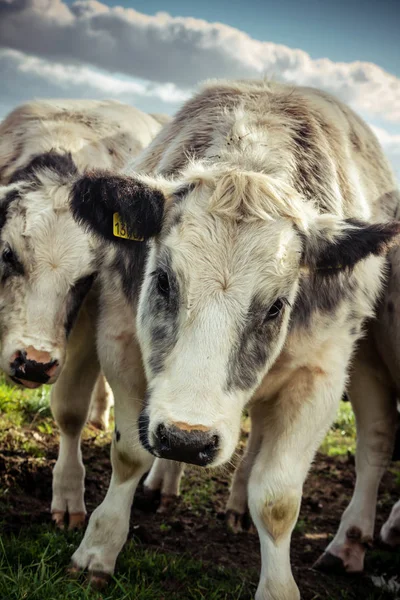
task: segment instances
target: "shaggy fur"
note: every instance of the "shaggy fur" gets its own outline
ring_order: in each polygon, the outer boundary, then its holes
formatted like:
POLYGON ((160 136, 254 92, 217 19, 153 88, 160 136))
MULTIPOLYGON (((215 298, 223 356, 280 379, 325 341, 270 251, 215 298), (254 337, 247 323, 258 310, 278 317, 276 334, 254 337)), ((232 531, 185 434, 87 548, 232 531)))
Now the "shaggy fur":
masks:
MULTIPOLYGON (((242 409, 249 403, 258 414, 251 448, 258 448, 247 459, 230 509, 242 514, 248 505, 261 539, 262 567, 256 600, 294 600, 300 597, 290 569, 289 547, 300 504, 302 486, 316 449, 331 423, 348 380, 350 361, 364 328, 384 290, 387 250, 397 241, 400 226, 394 222, 399 198, 395 179, 373 133, 348 107, 329 95, 317 90, 261 81, 211 81, 185 105, 126 172, 131 184, 145 181, 157 197, 164 195, 165 211, 161 231, 151 244, 135 322, 131 324, 130 352, 139 353, 135 340, 137 334, 148 383, 145 406, 127 401, 142 389, 142 375, 136 370, 119 382, 118 445, 114 453, 114 476, 106 499, 92 517, 85 538, 73 558, 78 566, 111 572, 127 533, 130 498, 150 459, 138 445, 137 420, 140 414, 140 436, 149 451, 159 457, 173 450, 174 459, 214 465, 229 461, 238 439, 242 409), (184 451, 184 447, 168 448, 168 432, 176 429, 207 431, 218 444, 184 451), (126 457, 135 467, 126 479, 126 457)), ((351 375, 350 393, 355 410, 362 415, 357 458, 362 480, 330 551, 351 571, 360 569, 365 549, 361 541, 372 534, 377 483, 390 456, 395 407, 389 384, 383 386, 385 365, 368 337, 363 352, 358 351, 351 375), (354 543, 354 526, 360 531, 360 543, 354 543), (377 438, 386 440, 378 452, 377 438)), ((104 302, 103 359, 108 373, 120 374, 123 347, 119 337, 126 334, 127 300, 122 289, 104 302)), ((106 291, 115 284, 112 266, 116 247, 105 250, 102 272, 106 291)), ((109 212, 127 208, 118 192, 105 202, 109 212)), ((101 235, 103 224, 96 210, 90 226, 101 235)))
MULTIPOLYGON (((96 167, 115 173, 149 143, 167 119, 160 116, 154 118, 132 107, 114 101, 33 101, 14 110, 0 125, 0 288, 1 369, 11 376, 18 375, 18 381, 31 387, 45 381, 54 384, 51 401, 53 413, 61 430, 60 454, 54 470, 52 510, 54 521, 63 526, 65 512, 70 512, 70 527, 83 524, 85 516, 84 494, 84 471, 80 450, 80 433, 87 419, 92 391, 93 399, 90 417, 97 426, 107 427, 112 394, 100 371, 95 338, 98 315, 98 284, 94 284, 101 259, 95 249, 94 241, 74 222, 69 207, 69 197, 78 177, 87 170, 96 167), (19 370, 14 369, 17 360, 19 370)), ((125 281, 130 271, 119 257, 115 261, 116 277, 120 283, 125 281)), ((76 201, 85 202, 83 183, 76 201)), ((140 264, 143 271, 143 256, 140 264)))

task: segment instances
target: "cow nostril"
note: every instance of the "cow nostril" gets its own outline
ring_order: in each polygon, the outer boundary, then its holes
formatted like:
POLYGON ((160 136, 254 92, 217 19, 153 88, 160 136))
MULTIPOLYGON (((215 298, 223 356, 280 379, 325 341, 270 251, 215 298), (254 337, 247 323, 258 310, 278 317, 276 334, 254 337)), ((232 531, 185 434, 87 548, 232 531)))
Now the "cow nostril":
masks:
POLYGON ((213 452, 218 448, 219 444, 219 437, 215 434, 208 443, 204 445, 204 448, 199 452, 202 454, 212 453, 213 452))
POLYGON ((159 441, 163 444, 167 445, 168 439, 166 427, 162 424, 160 424, 157 429, 157 436, 159 441))
POLYGON ((11 358, 10 362, 11 366, 18 369, 19 368, 25 363, 26 357, 26 353, 23 351, 16 351, 11 358))
POLYGON ((209 445, 213 448, 217 448, 219 444, 219 437, 218 435, 214 435, 211 439, 210 443, 209 445))

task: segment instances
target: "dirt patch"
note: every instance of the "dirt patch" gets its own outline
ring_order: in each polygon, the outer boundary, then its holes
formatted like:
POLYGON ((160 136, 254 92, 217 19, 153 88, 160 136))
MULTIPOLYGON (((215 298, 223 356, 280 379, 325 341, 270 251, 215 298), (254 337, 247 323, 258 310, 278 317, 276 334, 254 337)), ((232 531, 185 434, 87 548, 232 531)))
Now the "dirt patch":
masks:
MULTIPOLYGON (((197 559, 242 571, 248 571, 251 582, 256 584, 260 563, 258 537, 250 533, 234 534, 228 531, 224 519, 224 510, 229 491, 230 475, 227 470, 214 472, 188 467, 183 481, 181 499, 168 515, 154 513, 157 504, 148 500, 139 488, 132 511, 131 533, 144 548, 169 553, 186 553, 197 559)), ((370 552, 365 575, 357 577, 329 577, 313 571, 311 567, 336 531, 341 515, 349 500, 354 484, 354 461, 353 456, 334 458, 318 455, 306 483, 299 521, 293 536, 292 549, 293 570, 304 600, 319 598, 384 598, 384 595, 367 595, 375 589, 369 579, 370 574, 382 574, 383 563, 386 576, 395 575, 400 561, 382 561, 382 553, 374 551, 370 552), (335 589, 342 591, 336 596, 335 589)), ((16 533, 35 523, 46 523, 50 522, 51 476, 57 453, 57 441, 54 436, 42 434, 36 441, 42 455, 33 459, 29 451, 9 448, 0 452, 0 517, 4 533, 16 533)), ((89 513, 100 503, 106 492, 110 476, 109 446, 95 444, 92 438, 83 442, 83 454, 87 472, 86 483, 86 500, 89 513)), ((376 532, 387 517, 393 504, 399 497, 398 479, 393 470, 383 477, 378 508, 376 532)))

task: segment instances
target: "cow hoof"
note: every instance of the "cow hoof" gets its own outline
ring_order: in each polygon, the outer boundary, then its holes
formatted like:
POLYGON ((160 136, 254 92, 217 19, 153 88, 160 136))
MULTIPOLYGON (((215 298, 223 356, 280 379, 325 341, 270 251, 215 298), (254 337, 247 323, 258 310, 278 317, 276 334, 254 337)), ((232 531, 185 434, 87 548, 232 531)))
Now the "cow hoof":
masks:
POLYGON ((77 512, 79 513, 73 513, 69 515, 69 524, 68 529, 70 530, 77 529, 81 529, 84 527, 86 519, 86 513, 82 512, 77 512))
POLYGON ((400 546, 400 528, 396 526, 394 527, 386 527, 384 526, 381 531, 380 535, 380 539, 383 545, 391 549, 394 549, 400 546))
POLYGON ((160 503, 158 508, 156 512, 160 514, 167 514, 171 513, 176 506, 178 502, 179 497, 175 495, 161 494, 160 503))
POLYGON ((249 512, 247 511, 243 514, 231 509, 226 512, 226 521, 227 527, 231 533, 237 534, 240 533, 249 533, 253 534, 257 532, 252 522, 249 512))
POLYGON ((359 527, 355 526, 350 526, 347 531, 344 543, 332 542, 325 552, 315 564, 314 568, 322 571, 336 573, 350 573, 355 574, 363 572, 364 568, 364 560, 367 549, 372 547, 372 540, 371 536, 363 534, 359 527))
POLYGON ((108 585, 111 578, 111 575, 105 572, 101 571, 90 571, 88 581, 90 587, 94 589, 99 591, 104 589, 108 585))
POLYGON ((103 431, 107 431, 109 427, 109 426, 108 422, 106 422, 100 419, 90 419, 88 422, 89 425, 98 430, 103 431))
POLYGON ((323 553, 317 561, 313 564, 313 569, 326 573, 339 574, 346 574, 346 570, 343 560, 327 551, 323 553))
POLYGON ((52 520, 58 529, 64 530, 65 526, 65 512, 63 511, 53 511, 52 514, 52 520))

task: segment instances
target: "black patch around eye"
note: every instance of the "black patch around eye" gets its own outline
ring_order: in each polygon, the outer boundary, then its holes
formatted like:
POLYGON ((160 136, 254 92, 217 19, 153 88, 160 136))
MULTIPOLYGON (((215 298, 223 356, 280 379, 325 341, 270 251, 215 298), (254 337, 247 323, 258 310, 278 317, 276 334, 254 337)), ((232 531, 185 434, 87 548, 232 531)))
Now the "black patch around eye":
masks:
POLYGON ((7 245, 3 250, 1 258, 3 265, 2 284, 11 277, 17 275, 24 275, 24 268, 22 264, 13 250, 7 245))
POLYGON ((245 325, 240 333, 236 344, 232 349, 228 364, 227 390, 237 389, 248 390, 256 384, 260 372, 265 366, 269 355, 273 349, 274 342, 280 325, 280 320, 276 320, 287 300, 283 298, 276 301, 270 308, 271 314, 270 319, 266 314, 265 304, 255 297, 249 308, 245 325))
POLYGON ((83 277, 76 281, 76 282, 70 290, 67 301, 68 305, 67 310, 67 317, 64 325, 67 337, 68 337, 75 322, 84 299, 90 290, 97 276, 97 272, 93 274, 83 277))
POLYGON ((170 354, 177 341, 179 312, 181 304, 179 283, 171 265, 171 258, 168 251, 163 250, 159 259, 160 267, 155 270, 150 276, 151 278, 147 298, 141 318, 142 326, 147 329, 149 338, 151 341, 151 354, 149 357, 148 363, 153 375, 159 374, 164 368, 165 361, 170 354), (167 302, 164 295, 158 289, 158 273, 167 271, 169 288, 167 302))
POLYGON ((270 321, 276 319, 280 314, 284 306, 284 303, 282 299, 278 298, 274 303, 269 309, 266 315, 265 320, 266 321, 270 321))
POLYGON ((160 294, 166 298, 170 297, 169 296, 170 291, 170 287, 168 275, 166 271, 159 269, 156 274, 157 280, 157 289, 160 294))
POLYGON ((2 254, 2 259, 4 263, 11 264, 14 262, 15 258, 15 256, 13 252, 10 247, 5 247, 2 254))

